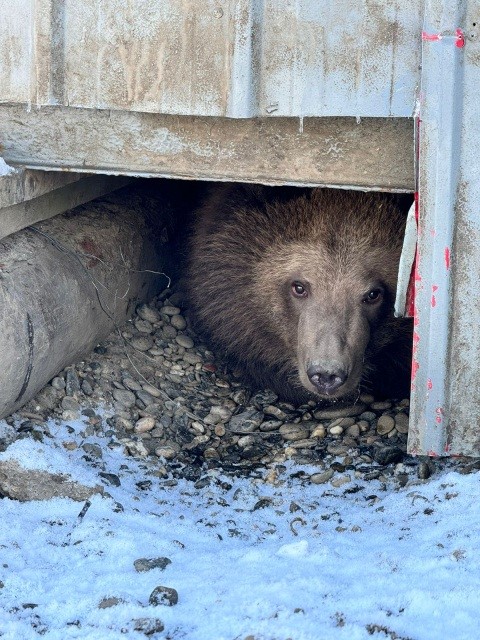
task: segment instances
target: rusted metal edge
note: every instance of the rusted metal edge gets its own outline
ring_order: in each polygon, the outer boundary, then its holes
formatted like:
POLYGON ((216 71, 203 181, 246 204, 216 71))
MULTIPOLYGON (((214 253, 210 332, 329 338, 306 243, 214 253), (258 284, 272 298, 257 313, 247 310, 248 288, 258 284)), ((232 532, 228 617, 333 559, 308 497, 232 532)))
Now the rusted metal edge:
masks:
POLYGON ((297 118, 232 119, 54 107, 28 110, 18 105, 2 105, 0 109, 0 138, 4 146, 3 155, 7 162, 34 168, 120 175, 249 182, 311 186, 315 185, 406 192, 414 191, 414 124, 412 118, 305 118, 302 122, 297 118))

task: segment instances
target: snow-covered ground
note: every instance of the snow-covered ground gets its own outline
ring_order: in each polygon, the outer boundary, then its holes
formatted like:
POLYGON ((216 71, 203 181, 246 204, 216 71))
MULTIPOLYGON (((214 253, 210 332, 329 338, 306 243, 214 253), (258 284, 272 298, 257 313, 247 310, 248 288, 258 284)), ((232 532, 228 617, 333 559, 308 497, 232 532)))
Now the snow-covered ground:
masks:
MULTIPOLYGON (((480 637, 480 522, 478 473, 462 475, 450 469, 416 485, 397 490, 374 481, 349 483, 339 488, 303 482, 299 467, 287 466, 266 478, 234 478, 210 471, 196 487, 188 480, 169 481, 154 474, 154 464, 126 457, 119 448, 108 449, 99 439, 108 472, 119 476, 121 485, 104 487, 112 497, 95 495, 82 518, 78 516, 85 504, 66 499, 21 503, 5 498, 0 501, 0 637, 11 640, 80 638, 101 640, 146 637, 176 640, 309 640, 386 638, 390 640, 473 640, 480 637), (177 590, 178 604, 149 604, 150 593, 159 585, 177 590), (167 567, 138 572, 133 563, 140 558, 169 558, 167 567)), ((16 441, 0 458, 13 456, 27 466, 68 472, 86 484, 99 483, 98 470, 82 458, 82 448, 71 451, 61 446, 78 438, 79 423, 74 434, 63 425, 51 427, 55 442, 38 443, 31 439, 16 441)))

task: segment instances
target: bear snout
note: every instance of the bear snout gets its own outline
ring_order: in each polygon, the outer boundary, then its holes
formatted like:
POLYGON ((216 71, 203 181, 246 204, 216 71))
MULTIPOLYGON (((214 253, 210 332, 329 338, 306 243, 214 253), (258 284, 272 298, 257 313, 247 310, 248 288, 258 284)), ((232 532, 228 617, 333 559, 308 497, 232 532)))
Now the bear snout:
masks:
POLYGON ((328 366, 323 365, 320 363, 313 363, 307 369, 307 375, 310 382, 321 395, 332 395, 344 384, 347 378, 347 373, 340 365, 328 366))

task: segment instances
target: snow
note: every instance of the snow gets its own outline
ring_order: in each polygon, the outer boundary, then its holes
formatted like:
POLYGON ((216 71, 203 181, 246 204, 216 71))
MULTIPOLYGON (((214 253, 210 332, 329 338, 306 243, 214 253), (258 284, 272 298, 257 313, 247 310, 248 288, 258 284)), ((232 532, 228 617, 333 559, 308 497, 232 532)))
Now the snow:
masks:
MULTIPOLYGON (((479 581, 480 512, 478 508, 479 474, 462 475, 451 469, 437 474, 428 480, 399 490, 373 482, 353 481, 338 488, 303 481, 300 467, 290 466, 271 483, 263 478, 232 478, 210 470, 207 487, 197 488, 187 479, 174 484, 154 474, 158 465, 125 456, 121 447, 108 447, 105 440, 91 436, 87 441, 101 444, 106 471, 119 475, 121 486, 104 486, 109 495, 94 496, 83 517, 78 517, 84 505, 67 499, 22 503, 3 498, 0 503, 0 638, 19 640, 80 638, 102 640, 146 637, 134 621, 146 618, 161 619, 165 630, 148 636, 156 639, 226 640, 309 640, 386 638, 392 640, 476 639, 479 635, 480 588, 479 581), (149 594, 159 585, 175 588, 180 596, 177 606, 149 606, 149 594), (163 570, 135 571, 135 559, 167 556, 172 562, 163 570), (112 596, 120 600, 115 606, 99 609, 99 602, 112 596)), ((30 467, 67 471, 84 484, 99 483, 98 472, 104 468, 82 459, 83 449, 66 450, 64 442, 82 443, 81 423, 51 426, 53 438, 42 444, 26 438, 11 445, 14 457, 30 467)))
POLYGON ((12 167, 8 165, 2 157, 0 157, 0 177, 8 175, 15 172, 15 168, 12 167))

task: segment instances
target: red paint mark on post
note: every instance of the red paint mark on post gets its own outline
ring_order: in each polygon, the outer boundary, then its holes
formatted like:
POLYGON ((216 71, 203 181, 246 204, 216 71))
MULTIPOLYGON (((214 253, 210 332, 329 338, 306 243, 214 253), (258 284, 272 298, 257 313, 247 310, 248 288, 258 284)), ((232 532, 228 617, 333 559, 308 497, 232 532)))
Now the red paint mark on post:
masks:
POLYGON ((443 38, 441 34, 430 34, 424 31, 422 31, 422 40, 425 41, 439 41, 443 38))
POLYGON ((433 309, 436 305, 436 299, 434 295, 432 295, 431 298, 431 306, 433 309))
POLYGON ((427 388, 428 390, 432 390, 433 386, 432 380, 429 378, 427 381, 427 388))
POLYGON ((437 424, 441 424, 443 419, 444 413, 444 409, 441 407, 437 407, 435 411, 436 415, 435 420, 437 424))
POLYGON ((458 48, 463 48, 465 45, 465 37, 463 32, 461 28, 457 28, 455 32, 456 39, 455 40, 455 46, 458 48))
POLYGON ((445 247, 444 252, 444 258, 446 269, 449 270, 450 268, 450 249, 449 247, 445 247))

